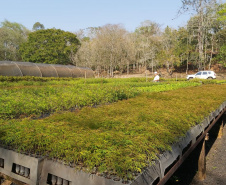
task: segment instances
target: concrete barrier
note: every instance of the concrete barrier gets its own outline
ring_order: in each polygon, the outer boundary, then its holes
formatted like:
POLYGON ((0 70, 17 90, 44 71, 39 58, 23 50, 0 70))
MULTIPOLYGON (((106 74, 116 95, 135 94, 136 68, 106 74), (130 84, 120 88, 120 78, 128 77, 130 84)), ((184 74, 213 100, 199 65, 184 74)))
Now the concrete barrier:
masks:
POLYGON ((3 164, 0 167, 0 172, 12 178, 31 185, 32 184, 34 185, 39 184, 39 179, 42 171, 43 161, 44 163, 44 158, 39 158, 33 157, 18 153, 8 149, 0 148, 0 157, 2 162, 3 160, 3 164))

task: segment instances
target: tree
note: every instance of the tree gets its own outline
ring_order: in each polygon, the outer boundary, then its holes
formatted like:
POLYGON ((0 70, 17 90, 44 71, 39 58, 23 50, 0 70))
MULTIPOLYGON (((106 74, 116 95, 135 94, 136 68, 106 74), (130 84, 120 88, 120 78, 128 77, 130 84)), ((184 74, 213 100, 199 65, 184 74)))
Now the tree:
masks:
POLYGON ((189 11, 195 12, 196 16, 196 25, 197 29, 196 29, 198 45, 199 58, 198 65, 198 69, 201 70, 205 68, 206 59, 206 55, 205 51, 208 45, 208 38, 207 36, 209 32, 209 28, 210 28, 213 21, 213 20, 217 18, 212 16, 214 15, 213 12, 217 13, 216 12, 216 8, 218 7, 217 2, 217 0, 182 0, 183 5, 182 8, 185 11, 189 11))
POLYGON ((162 34, 161 50, 158 55, 158 57, 162 64, 166 67, 168 74, 172 76, 174 67, 175 65, 179 65, 180 61, 179 55, 177 51, 178 39, 178 37, 177 30, 175 30, 167 26, 164 31, 163 36, 162 34))
POLYGON ((19 53, 19 48, 22 43, 26 42, 27 36, 29 32, 29 30, 25 27, 22 25, 18 23, 12 22, 6 20, 0 24, 0 60, 4 60, 19 61, 21 60, 21 57, 19 53))
POLYGON ((218 54, 217 58, 219 62, 219 63, 223 65, 223 67, 226 67, 226 44, 222 46, 221 46, 220 50, 218 54))
POLYGON ((104 26, 97 32, 96 38, 97 40, 96 47, 100 49, 101 53, 101 57, 103 61, 105 66, 109 69, 109 72, 110 76, 113 76, 113 72, 115 67, 119 66, 119 64, 126 54, 125 44, 125 40, 126 30, 119 25, 113 25, 109 24, 104 26))
POLYGON ((160 29, 160 25, 156 23, 149 20, 145 20, 147 21, 142 22, 140 27, 138 27, 135 31, 135 32, 137 35, 137 41, 136 45, 137 53, 139 57, 138 59, 139 63, 146 67, 144 68, 150 67, 152 68, 152 72, 153 74, 154 66, 156 67, 157 64, 156 59, 155 61, 157 55, 160 43, 160 37, 161 33, 160 29))
POLYGON ((218 18, 219 21, 226 21, 226 3, 222 4, 219 6, 219 11, 217 13, 219 17, 218 18))
POLYGON ((219 53, 218 51, 218 53, 215 61, 217 61, 221 64, 222 64, 223 67, 226 67, 226 35, 225 22, 223 19, 219 21, 222 23, 225 23, 220 27, 223 29, 219 29, 221 30, 217 32, 215 37, 219 40, 217 40, 218 48, 219 53))
POLYGON ((28 37, 28 41, 20 46, 20 52, 23 60, 26 61, 41 63, 58 64, 70 64, 72 63, 71 56, 76 53, 80 45, 80 43, 75 34, 68 32, 63 31, 59 29, 48 29, 44 30, 39 30, 35 32, 31 32, 28 37))
POLYGON ((217 13, 219 10, 220 5, 213 0, 211 1, 206 1, 202 0, 203 5, 203 9, 202 13, 198 13, 195 15, 188 21, 187 28, 189 34, 190 42, 191 40, 192 52, 193 56, 198 56, 194 63, 197 62, 198 69, 206 69, 206 68, 210 69, 214 61, 216 62, 216 61, 213 57, 218 53, 220 45, 220 39, 218 32, 221 32, 222 28, 222 21, 218 21, 217 17, 218 17, 217 13))
POLYGON ((180 65, 184 65, 186 61, 186 74, 188 73, 188 69, 190 57, 191 51, 192 53, 192 48, 190 42, 190 36, 188 31, 189 30, 185 28, 187 27, 180 27, 177 31, 177 43, 175 47, 175 51, 176 55, 180 57, 180 65))
POLYGON ((133 47, 131 46, 132 40, 128 36, 128 32, 120 25, 114 25, 108 24, 104 26, 96 28, 89 28, 89 33, 86 34, 89 35, 89 39, 83 39, 87 37, 85 35, 82 39, 81 37, 82 45, 75 57, 76 59, 76 63, 84 64, 86 66, 91 65, 100 72, 101 68, 108 71, 109 76, 113 76, 113 72, 117 69, 117 70, 122 71, 126 68, 128 69, 130 62, 135 55, 131 52, 133 47))
POLYGON ((33 26, 32 30, 34 31, 41 30, 45 29, 44 25, 39 22, 36 22, 33 26))

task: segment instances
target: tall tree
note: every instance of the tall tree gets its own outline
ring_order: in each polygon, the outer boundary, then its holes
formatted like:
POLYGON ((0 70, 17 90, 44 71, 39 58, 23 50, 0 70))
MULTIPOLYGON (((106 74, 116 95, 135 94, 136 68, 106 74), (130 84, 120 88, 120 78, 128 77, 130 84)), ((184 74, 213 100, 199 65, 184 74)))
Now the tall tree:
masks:
POLYGON ((147 21, 142 22, 140 27, 138 27, 135 31, 135 32, 137 35, 137 44, 136 42, 137 53, 139 57, 138 59, 139 63, 146 67, 144 68, 151 67, 152 69, 152 73, 154 69, 154 65, 155 67, 157 63, 156 58, 158 51, 160 43, 160 38, 161 34, 160 25, 156 23, 149 20, 145 20, 147 21))
POLYGON ((19 53, 19 48, 22 43, 26 42, 27 36, 29 32, 29 31, 27 28, 20 24, 15 22, 10 22, 6 20, 0 24, 0 60, 7 60, 20 61, 21 59, 21 57, 19 53))
POLYGON ((217 59, 220 64, 222 64, 223 67, 226 67, 226 3, 219 5, 219 11, 217 12, 218 18, 217 20, 219 21, 220 25, 221 28, 219 32, 217 32, 216 36, 218 39, 219 48, 219 52, 217 56, 217 59))
POLYGON ((201 70, 205 68, 205 52, 204 52, 207 42, 207 38, 208 30, 210 26, 209 24, 213 21, 210 21, 216 17, 212 17, 213 14, 210 13, 214 7, 217 7, 217 0, 182 0, 183 5, 182 8, 185 11, 190 11, 195 13, 197 18, 196 21, 197 32, 197 36, 198 44, 197 42, 198 47, 199 57, 198 65, 198 69, 201 70))
POLYGON ((115 69, 122 71, 125 67, 125 65, 128 70, 128 66, 134 55, 131 52, 133 47, 129 45, 132 44, 132 40, 128 36, 128 32, 120 25, 115 25, 109 24, 102 27, 96 28, 89 28, 90 33, 88 33, 90 39, 82 39, 82 45, 75 57, 76 59, 76 63, 82 63, 86 65, 93 65, 96 69, 100 70, 100 68, 107 70, 109 75, 112 76, 115 69))
POLYGON ((163 36, 162 34, 161 50, 159 53, 158 57, 162 64, 163 65, 165 66, 169 75, 171 75, 173 74, 173 70, 175 65, 179 65, 180 61, 179 55, 177 51, 178 39, 178 37, 177 30, 175 30, 167 26, 164 31, 163 36))
POLYGON ((20 46, 20 52, 23 60, 26 61, 41 63, 60 64, 70 64, 72 63, 71 56, 72 55, 77 52, 78 49, 80 45, 80 43, 75 34, 68 32, 63 31, 59 29, 48 29, 44 30, 39 30, 35 32, 31 32, 28 37, 28 41, 20 46))

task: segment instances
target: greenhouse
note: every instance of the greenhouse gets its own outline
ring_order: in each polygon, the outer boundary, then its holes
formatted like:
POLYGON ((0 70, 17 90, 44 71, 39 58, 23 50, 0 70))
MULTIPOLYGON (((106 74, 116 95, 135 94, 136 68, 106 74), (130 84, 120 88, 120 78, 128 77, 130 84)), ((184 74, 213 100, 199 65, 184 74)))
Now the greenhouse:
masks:
POLYGON ((74 77, 72 78, 84 77, 89 78, 94 77, 94 74, 91 68, 78 67, 71 65, 48 64, 38 63, 25 62, 5 61, 0 61, 0 76, 26 76, 47 77, 74 77))

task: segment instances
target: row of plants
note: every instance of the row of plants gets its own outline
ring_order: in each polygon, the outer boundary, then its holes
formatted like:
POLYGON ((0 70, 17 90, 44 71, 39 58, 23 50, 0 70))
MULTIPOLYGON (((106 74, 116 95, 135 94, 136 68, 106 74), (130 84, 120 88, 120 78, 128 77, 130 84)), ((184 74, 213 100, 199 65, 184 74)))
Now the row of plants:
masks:
POLYGON ((2 82, 0 84, 0 99, 0 118, 15 118, 31 116, 39 117, 44 114, 49 114, 57 111, 77 109, 86 106, 95 106, 108 103, 117 102, 117 101, 134 97, 144 92, 156 92, 172 90, 185 87, 202 85, 197 81, 164 82, 158 83, 148 82, 144 79, 78 79, 74 80, 72 79, 67 81, 64 80, 60 81, 48 81, 44 82, 40 81, 32 81, 2 82), (9 86, 5 86, 6 83, 9 86))
MULTIPOLYGON (((149 86, 156 85, 155 83, 151 83, 153 82, 153 78, 109 78, 95 78, 97 79, 91 78, 87 79, 81 78, 66 78, 46 77, 38 77, 26 76, 22 77, 0 76, 0 89, 11 88, 20 88, 34 86, 45 86, 47 85, 62 86, 69 85, 67 86, 78 84, 119 84, 124 85, 124 84, 132 86, 145 86, 143 85, 149 86)), ((186 82, 187 80, 183 78, 179 79, 172 78, 170 79, 165 79, 161 78, 160 83, 165 83, 186 82)), ((206 80, 194 79, 193 82, 197 82, 208 83, 208 84, 213 83, 226 83, 226 80, 206 80)))
POLYGON ((0 118, 16 118, 20 116, 38 115, 43 114, 49 113, 62 110, 69 110, 75 108, 80 108, 84 106, 94 106, 100 104, 109 103, 128 98, 136 96, 136 91, 132 91, 128 88, 122 87, 99 87, 98 85, 92 86, 84 86, 76 85, 78 86, 62 87, 46 86, 42 88, 32 88, 12 89, 0 91, 0 118))
POLYGON ((135 97, 112 104, 100 106, 96 108, 88 107, 72 112, 63 112, 53 114, 47 118, 35 120, 28 118, 19 120, 15 119, 0 121, 0 139, 1 145, 13 148, 20 152, 24 152, 28 154, 37 154, 60 160, 70 165, 74 164, 81 169, 94 173, 104 173, 110 175, 116 175, 125 179, 132 179, 136 173, 139 173, 155 159, 157 154, 171 149, 171 145, 184 135, 189 128, 202 121, 210 112, 215 110, 219 105, 226 101, 226 84, 211 84, 199 86, 182 88, 173 91, 163 92, 142 93, 135 97))

